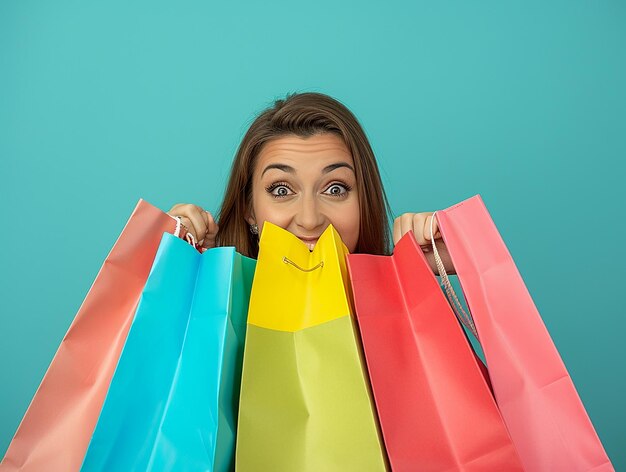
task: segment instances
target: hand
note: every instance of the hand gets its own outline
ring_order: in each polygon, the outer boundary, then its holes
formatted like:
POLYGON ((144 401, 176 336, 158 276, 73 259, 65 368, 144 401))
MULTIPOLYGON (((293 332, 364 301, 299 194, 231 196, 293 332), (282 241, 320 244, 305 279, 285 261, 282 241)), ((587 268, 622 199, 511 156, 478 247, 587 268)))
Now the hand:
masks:
MULTIPOLYGON (((439 275, 439 273, 432 250, 431 231, 431 223, 433 212, 424 212, 420 213, 405 213, 394 220, 393 233, 394 246, 407 232, 412 231, 418 244, 420 245, 429 264, 435 275, 439 275)), ((447 249, 439 231, 437 221, 434 219, 432 229, 438 252, 443 262, 447 273, 452 274, 456 273, 447 249)))
POLYGON ((207 249, 215 247, 216 241, 216 236, 219 228, 210 212, 203 209, 199 206, 191 204, 175 204, 167 213, 172 216, 180 217, 182 223, 190 234, 192 234, 197 242, 197 246, 203 252, 207 249))

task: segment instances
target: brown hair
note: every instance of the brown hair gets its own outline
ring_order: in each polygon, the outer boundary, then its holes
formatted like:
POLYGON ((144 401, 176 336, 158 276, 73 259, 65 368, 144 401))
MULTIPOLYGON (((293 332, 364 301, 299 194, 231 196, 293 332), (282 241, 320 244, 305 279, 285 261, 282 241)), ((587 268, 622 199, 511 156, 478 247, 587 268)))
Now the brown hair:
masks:
POLYGON ((218 219, 219 230, 217 237, 217 246, 234 246, 241 254, 256 258, 258 254, 257 236, 250 233, 245 217, 251 205, 252 178, 258 155, 268 141, 290 134, 306 137, 322 133, 335 133, 343 139, 353 157, 359 198, 360 218, 359 237, 355 252, 373 254, 388 254, 390 249, 389 218, 390 211, 373 151, 361 126, 354 115, 340 102, 324 94, 310 92, 289 95, 284 99, 276 100, 273 105, 258 115, 244 136, 234 159, 226 192, 218 219))

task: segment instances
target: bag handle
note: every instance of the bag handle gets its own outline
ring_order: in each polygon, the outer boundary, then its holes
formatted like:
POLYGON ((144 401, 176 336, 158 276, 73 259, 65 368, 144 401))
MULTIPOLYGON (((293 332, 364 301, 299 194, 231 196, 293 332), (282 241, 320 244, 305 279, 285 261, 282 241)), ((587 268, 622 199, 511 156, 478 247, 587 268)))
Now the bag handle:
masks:
POLYGON ((434 212, 431 219, 430 226, 430 234, 432 246, 436 264, 445 289, 446 295, 456 316, 463 325, 474 334, 475 338, 479 340, 477 331, 471 315, 465 311, 456 294, 450 282, 442 260, 437 249, 435 241, 433 228, 436 214, 438 212, 434 212))
POLYGON ((188 232, 186 227, 182 224, 180 216, 174 216, 167 214, 171 217, 176 221, 176 225, 175 230, 173 236, 183 239, 195 248, 196 248, 197 244, 196 240, 192 233, 188 232), (181 236, 181 231, 184 230, 184 236, 181 236))
POLYGON ((292 265, 298 269, 304 272, 311 272, 319 268, 323 268, 324 264, 324 262, 322 261, 313 267, 309 269, 306 269, 301 267, 291 260, 285 256, 283 258, 283 262, 287 264, 291 264, 292 265))

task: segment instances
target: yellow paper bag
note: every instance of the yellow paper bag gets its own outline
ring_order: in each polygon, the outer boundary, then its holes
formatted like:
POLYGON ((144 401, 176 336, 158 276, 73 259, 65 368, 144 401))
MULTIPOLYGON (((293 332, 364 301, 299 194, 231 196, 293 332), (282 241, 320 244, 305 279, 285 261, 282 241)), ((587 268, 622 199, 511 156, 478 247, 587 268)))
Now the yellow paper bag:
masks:
POLYGON ((244 354, 236 453, 237 471, 361 472, 386 470, 386 458, 379 431, 351 306, 345 258, 348 252, 335 229, 329 225, 312 252, 294 234, 266 222, 260 242, 260 250, 252 289, 244 354))

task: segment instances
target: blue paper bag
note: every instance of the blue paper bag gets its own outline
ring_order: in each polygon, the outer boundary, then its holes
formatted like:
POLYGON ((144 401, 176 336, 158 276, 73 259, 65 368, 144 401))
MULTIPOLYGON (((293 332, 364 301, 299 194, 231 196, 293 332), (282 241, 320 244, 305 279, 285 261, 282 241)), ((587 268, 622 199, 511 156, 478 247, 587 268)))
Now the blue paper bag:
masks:
POLYGON ((233 465, 242 359, 249 297, 256 261, 242 256, 231 247, 215 248, 201 254, 184 241, 169 234, 164 234, 127 338, 82 466, 82 471, 141 470, 159 471, 170 470, 218 471, 231 470, 233 465))

